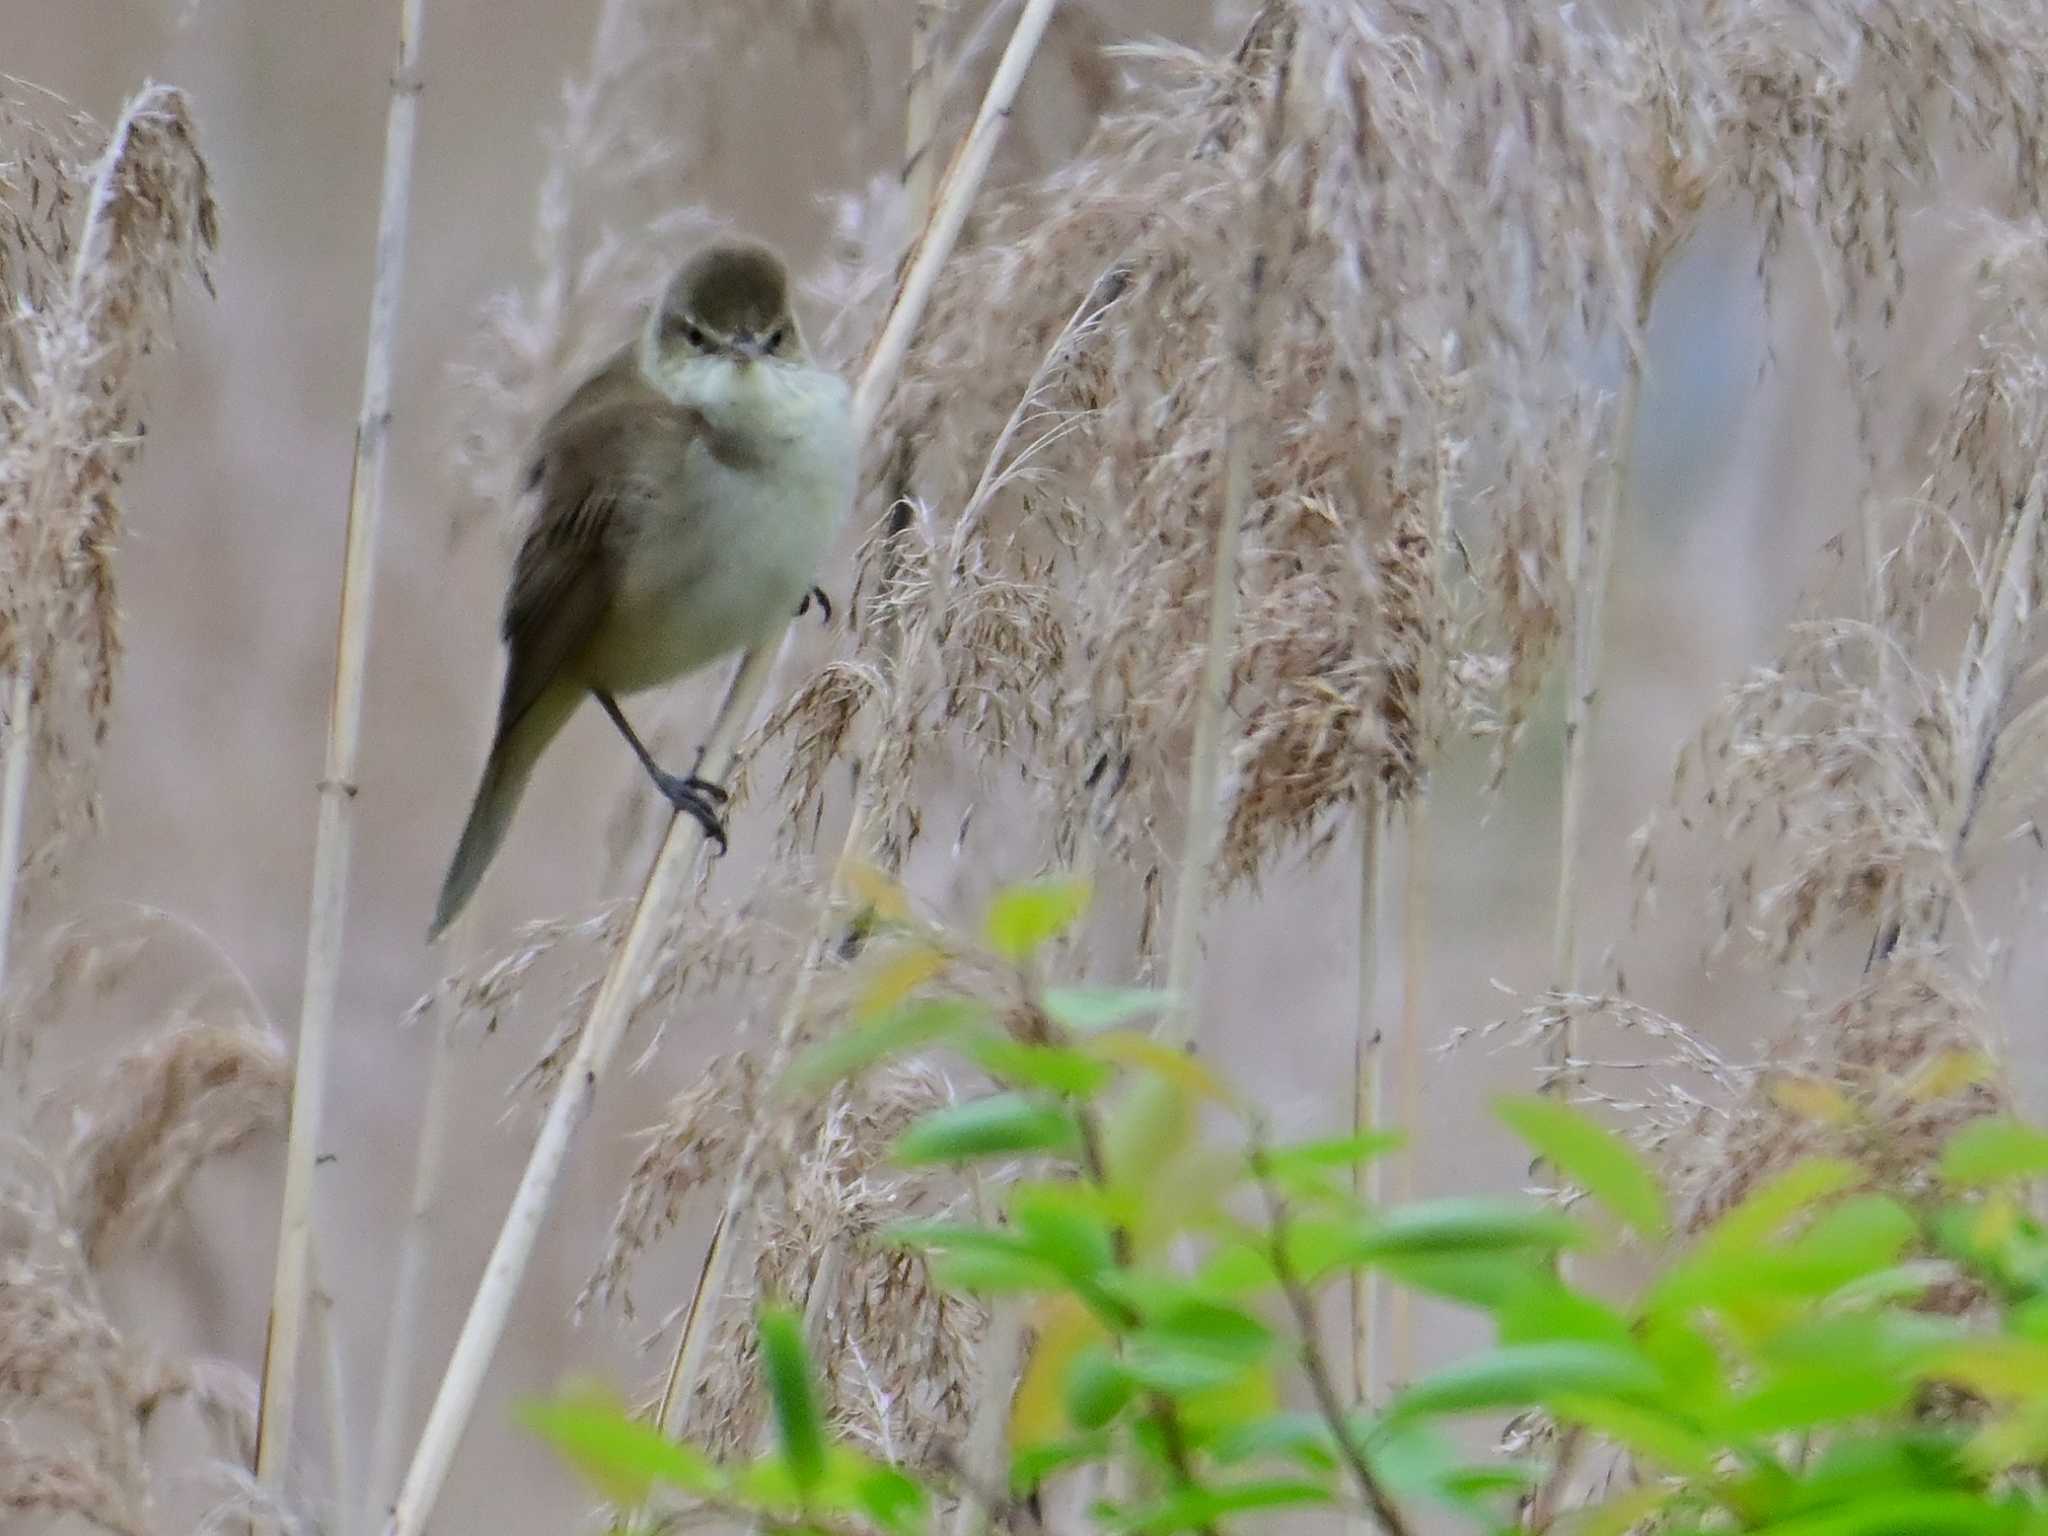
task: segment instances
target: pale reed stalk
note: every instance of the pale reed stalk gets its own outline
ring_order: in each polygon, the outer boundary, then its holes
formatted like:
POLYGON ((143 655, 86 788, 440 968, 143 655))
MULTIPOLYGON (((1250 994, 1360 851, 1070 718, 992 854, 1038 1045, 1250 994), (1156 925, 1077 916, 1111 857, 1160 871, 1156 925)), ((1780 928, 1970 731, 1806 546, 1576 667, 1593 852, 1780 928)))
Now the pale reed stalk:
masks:
MULTIPOLYGON (((1357 941, 1357 973, 1352 1120, 1354 1134, 1379 1127, 1383 1114, 1384 1078, 1383 1031, 1379 1028, 1376 995, 1378 975, 1378 904, 1385 813, 1384 800, 1374 769, 1368 764, 1358 810, 1360 845, 1357 941)), ((1378 1326, 1381 1287, 1378 1269, 1359 1265, 1350 1274, 1351 1352, 1354 1396, 1361 1403, 1370 1403, 1378 1385, 1380 1337, 1378 1326)), ((1354 1190, 1361 1201, 1377 1209, 1382 1200, 1385 1161, 1376 1158, 1354 1166, 1354 1190)))
MULTIPOLYGON (((673 818, 618 950, 614 954, 550 1106, 451 1358, 387 1527, 390 1536, 418 1536, 432 1511, 503 1331, 553 1197, 575 1130, 588 1115, 598 1086, 625 1029, 704 834, 692 817, 673 818)), ((972 127, 953 161, 854 392, 854 429, 864 439, 893 385, 912 337, 983 179, 1021 82, 1055 9, 1056 0, 1028 0, 972 127)), ((710 733, 697 772, 715 781, 729 773, 738 739, 767 686, 779 646, 763 644, 743 658, 710 733)), ((739 1202, 751 1194, 750 1155, 758 1158, 759 1126, 751 1134, 727 1204, 717 1262, 705 1274, 702 1313, 714 1314, 734 1252, 739 1202)), ((788 1020, 801 1017, 810 971, 808 965, 798 978, 781 1034, 793 1037, 788 1020)), ((695 1383, 694 1369, 680 1371, 674 1401, 687 1404, 695 1383)))
POLYGON ((27 794, 33 750, 33 691, 31 665, 23 656, 10 676, 6 722, 7 737, 4 777, 0 777, 0 998, 5 998, 14 918, 18 903, 18 883, 22 867, 27 794))
POLYGON ((952 1521, 951 1536, 977 1536, 987 1522, 992 1494, 1007 1486, 1006 1431, 1022 1357, 1027 1312, 1019 1297, 1007 1295, 998 1297, 976 1354, 973 1404, 963 1452, 963 1492, 952 1521))
MULTIPOLYGON (((1596 713, 1608 588, 1628 490, 1642 378, 1639 346, 1632 338, 1626 349, 1623 378, 1603 485, 1588 509, 1578 496, 1566 496, 1563 535, 1567 584, 1572 594, 1572 628, 1563 743, 1564 758, 1558 884, 1554 907, 1550 985, 1561 994, 1579 990, 1579 929, 1583 896, 1585 824, 1589 793, 1588 756, 1596 713)), ((1577 1020, 1569 1016, 1552 1037, 1548 1089, 1569 1095, 1572 1062, 1577 1059, 1577 1020)), ((1638 334, 1647 318, 1650 291, 1646 283, 1638 316, 1638 334)))
POLYGON ((1258 376, 1271 286, 1268 276, 1273 231, 1281 225, 1277 171, 1284 134, 1292 63, 1292 35, 1274 38, 1275 76, 1265 122, 1257 190, 1249 212, 1256 242, 1225 344, 1230 387, 1226 410, 1222 496, 1212 566, 1203 667, 1195 708, 1186 819, 1170 931, 1168 971, 1169 1012, 1159 1028, 1167 1043, 1192 1050, 1197 1016, 1192 988, 1221 818, 1219 799, 1225 697, 1234 657, 1239 599, 1237 578, 1242 525, 1251 496, 1252 457, 1262 401, 1258 376))
POLYGON ((349 1418, 345 1352, 335 1318, 336 1300, 322 1279, 322 1267, 316 1254, 311 1272, 316 1347, 320 1350, 323 1417, 326 1421, 330 1493, 335 1529, 344 1527, 350 1502, 354 1498, 353 1458, 349 1441, 349 1418))
POLYGON ((320 804, 283 1202, 260 1411, 256 1470, 259 1481, 274 1497, 285 1494, 306 1301, 314 1185, 344 932, 377 532, 384 505, 391 417, 392 361, 403 280, 420 82, 418 67, 424 0, 402 0, 387 122, 374 277, 348 512, 338 643, 320 804))
MULTIPOLYGON (((1413 1132, 1420 1124, 1423 1003, 1428 951, 1430 810, 1428 793, 1416 792, 1402 800, 1404 831, 1402 886, 1402 987, 1398 1068, 1401 1123, 1413 1132)), ((1390 1386, 1398 1387, 1413 1379, 1417 1355, 1410 1293, 1406 1287, 1394 1287, 1389 1296, 1390 1386)), ((1416 1159, 1412 1144, 1402 1160, 1398 1197, 1405 1204, 1417 1195, 1416 1159)))
MULTIPOLYGON (((439 1200, 449 1112, 453 1102, 455 1044, 453 1020, 437 1008, 428 1023, 432 1036, 427 1084, 408 1211, 398 1253, 368 1477, 363 1490, 360 1530, 368 1534, 388 1515, 403 1462, 418 1341, 421 1298, 437 1225, 433 1219, 439 1200)), ((475 931, 469 913, 458 920, 454 954, 467 955, 475 931)))

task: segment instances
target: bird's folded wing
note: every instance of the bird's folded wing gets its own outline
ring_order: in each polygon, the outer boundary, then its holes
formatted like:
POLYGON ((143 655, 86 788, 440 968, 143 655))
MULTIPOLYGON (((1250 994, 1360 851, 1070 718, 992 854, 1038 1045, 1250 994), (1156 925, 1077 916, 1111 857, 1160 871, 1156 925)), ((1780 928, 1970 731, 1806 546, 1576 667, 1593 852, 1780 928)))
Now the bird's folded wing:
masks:
POLYGON ((501 624, 509 659, 498 724, 500 734, 510 729, 592 638, 619 586, 621 563, 642 520, 670 501, 685 467, 692 430, 688 418, 651 390, 622 381, 614 398, 593 402, 580 397, 548 423, 539 440, 533 478, 540 500, 516 557, 501 624))

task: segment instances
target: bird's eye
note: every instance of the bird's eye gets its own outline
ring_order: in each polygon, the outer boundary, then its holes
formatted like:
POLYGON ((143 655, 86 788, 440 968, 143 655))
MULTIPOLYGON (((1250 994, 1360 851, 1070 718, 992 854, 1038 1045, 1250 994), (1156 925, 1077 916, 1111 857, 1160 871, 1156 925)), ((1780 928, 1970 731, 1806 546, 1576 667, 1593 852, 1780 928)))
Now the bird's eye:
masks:
POLYGON ((686 323, 683 329, 683 333, 686 340, 693 348, 703 348, 706 343, 706 336, 702 329, 695 325, 686 323))
POLYGON ((779 326, 770 332, 766 340, 766 349, 771 352, 781 351, 786 335, 786 327, 779 326))
POLYGON ((706 341, 705 332, 698 326, 680 315, 671 315, 664 321, 664 336, 671 340, 680 337, 693 349, 702 349, 706 341))

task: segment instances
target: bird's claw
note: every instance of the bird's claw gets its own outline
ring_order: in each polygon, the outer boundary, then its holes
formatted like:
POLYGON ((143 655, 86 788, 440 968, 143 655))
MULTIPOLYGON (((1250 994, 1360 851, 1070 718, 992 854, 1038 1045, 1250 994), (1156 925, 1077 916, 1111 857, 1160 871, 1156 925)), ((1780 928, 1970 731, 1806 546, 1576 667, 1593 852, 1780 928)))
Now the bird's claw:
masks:
POLYGON ((685 779, 663 773, 657 781, 658 787, 677 813, 690 815, 699 825, 708 841, 715 842, 721 855, 729 851, 729 840, 720 807, 729 802, 730 794, 725 788, 693 774, 685 779))
POLYGON ((822 586, 813 585, 802 598, 796 611, 796 616, 801 617, 808 612, 814 600, 821 610, 821 622, 828 624, 832 621, 834 611, 830 600, 822 586))

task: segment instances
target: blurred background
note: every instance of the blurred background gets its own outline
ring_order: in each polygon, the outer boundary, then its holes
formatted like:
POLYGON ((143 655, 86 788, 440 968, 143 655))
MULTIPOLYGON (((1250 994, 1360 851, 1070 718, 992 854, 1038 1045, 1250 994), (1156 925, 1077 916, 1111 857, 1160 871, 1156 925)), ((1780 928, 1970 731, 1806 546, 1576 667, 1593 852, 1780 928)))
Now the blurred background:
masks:
MULTIPOLYGON (((144 902, 196 930, 188 965, 45 1048, 53 1073, 84 1065, 231 964, 287 1036, 295 1021, 396 3, 285 7, 249 0, 0 0, 7 68, 108 123, 143 79, 171 81, 191 93, 224 220, 212 302, 193 292, 179 304, 176 353, 153 362, 148 448, 131 483, 122 584, 128 652, 104 771, 104 825, 30 914, 26 940, 55 919, 144 902)), ((392 489, 381 543, 335 1093, 328 1107, 320 1219, 352 1375, 358 1447, 366 1445, 390 1274, 387 1240, 404 1213, 427 1042, 399 1020, 441 972, 420 934, 470 790, 498 679, 495 628, 506 554, 491 536, 453 537, 449 373, 493 290, 532 281, 534 204, 564 77, 583 67, 597 6, 548 0, 428 0, 416 191, 399 351, 392 489)), ((1704 965, 1701 892, 1668 867, 1659 913, 1632 933, 1628 835, 1667 794, 1673 756, 1724 686, 1767 655, 1855 509, 1852 418, 1809 262, 1782 260, 1767 312, 1744 219, 1711 213, 1659 291, 1594 754, 1586 954, 1613 947, 1633 993, 1743 1059, 1785 1009, 1758 977, 1704 965)), ((659 1054, 602 1094, 445 1499, 442 1530, 559 1531, 585 1507, 569 1477, 510 1422, 503 1405, 581 1370, 639 1386, 653 1370, 638 1346, 696 1275, 695 1238, 673 1237, 640 1272, 641 1320, 570 1322, 643 1126, 723 1039, 710 1011, 674 1020, 659 1054)), ((1207 1032, 1218 1060, 1293 1129, 1338 1124, 1348 1110, 1357 859, 1342 845, 1320 865, 1287 864, 1209 922, 1207 1032)), ((1500 1019, 1545 983, 1556 860, 1557 709, 1550 700, 1497 796, 1477 752, 1446 766, 1434 823, 1427 1039, 1500 1019)), ((805 259, 831 232, 826 197, 895 170, 908 30, 900 18, 877 27, 862 71, 816 72, 797 24, 721 68, 728 129, 701 161, 701 201, 805 259)), ((282 1145, 264 1142, 211 1169, 152 1255, 119 1280, 117 1303, 167 1346, 260 1366, 282 1145)), ((606 821, 637 770, 593 711, 549 754, 478 906, 487 944, 528 918, 580 912, 638 880, 606 859, 606 821)), ((532 1021, 467 1044, 418 1378, 424 1395, 444 1359, 526 1151, 504 1094, 541 1043, 532 1021)), ((1529 1059, 1472 1048, 1426 1058, 1418 1176, 1424 1190, 1511 1186, 1523 1171, 1484 1101, 1533 1070, 1529 1059)), ((1919 410, 1938 405, 1962 326, 1951 224, 1932 211, 1915 228, 1915 296, 1884 364, 1925 375, 1919 410)), ((1041 167, 1079 139, 1085 102, 1056 83, 1028 89, 1007 170, 1041 167)), ((1223 34, 1187 0, 1097 6, 1081 43, 1161 33, 1199 44, 1223 34)))

